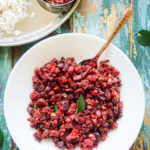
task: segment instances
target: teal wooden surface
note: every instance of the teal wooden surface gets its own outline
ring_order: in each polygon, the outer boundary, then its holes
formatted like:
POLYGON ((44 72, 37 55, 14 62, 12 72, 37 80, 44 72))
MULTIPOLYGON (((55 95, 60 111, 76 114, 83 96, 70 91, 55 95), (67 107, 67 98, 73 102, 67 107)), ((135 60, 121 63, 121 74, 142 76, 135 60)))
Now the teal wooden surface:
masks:
MULTIPOLYGON (((149 79, 150 73, 150 47, 145 47, 141 46, 137 43, 135 34, 138 30, 142 29, 146 29, 150 30, 150 0, 89 0, 82 0, 78 8, 71 17, 65 24, 50 35, 45 38, 55 35, 63 33, 76 32, 81 32, 90 34, 102 37, 102 38, 107 39, 113 29, 127 7, 132 7, 134 10, 134 14, 129 23, 127 23, 118 35, 112 42, 117 46, 131 59, 138 71, 141 77, 143 84, 145 92, 146 109, 143 124, 140 132, 135 142, 131 148, 133 150, 150 150, 150 77, 149 79)), ((4 142, 2 150, 16 150, 18 149, 12 140, 7 128, 4 117, 3 108, 3 97, 6 83, 10 72, 12 68, 17 61, 29 48, 41 40, 35 42, 21 46, 17 47, 10 47, 0 48, 0 127, 3 131, 5 136, 4 142)))
POLYGON ((5 136, 4 141, 3 149, 5 150, 9 149, 7 150, 11 149, 12 143, 11 145, 12 141, 11 143, 11 137, 7 129, 6 123, 4 118, 3 107, 3 96, 6 83, 10 72, 12 67, 11 66, 11 52, 10 48, 4 48, 2 49, 1 47, 0 52, 0 127, 2 130, 5 136))

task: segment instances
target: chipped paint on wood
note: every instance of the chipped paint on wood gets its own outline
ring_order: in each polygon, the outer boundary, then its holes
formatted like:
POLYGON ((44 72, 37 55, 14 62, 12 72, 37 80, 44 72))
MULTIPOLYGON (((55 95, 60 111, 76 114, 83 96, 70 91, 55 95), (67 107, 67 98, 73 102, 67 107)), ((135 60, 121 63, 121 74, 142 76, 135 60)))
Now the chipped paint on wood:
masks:
MULTIPOLYGON (((137 54, 135 42, 133 36, 133 17, 132 15, 129 21, 129 28, 130 42, 130 56, 129 54, 130 58, 131 60, 133 56, 134 59, 136 59, 137 54)), ((132 0, 130 0, 130 8, 134 9, 132 0)))
POLYGON ((105 29, 100 31, 102 31, 102 37, 106 39, 109 37, 115 27, 116 23, 118 20, 117 13, 117 9, 116 9, 114 4, 112 4, 111 7, 111 12, 112 13, 108 14, 108 10, 106 7, 104 10, 104 17, 101 17, 101 22, 103 23, 102 26, 102 27, 106 25, 105 29))
POLYGON ((4 91, 7 79, 9 74, 11 70, 11 53, 10 48, 0 48, 0 128, 5 136, 4 139, 3 150, 10 150, 11 148, 11 137, 8 131, 4 117, 3 105, 3 101, 4 91))
POLYGON ((134 39, 132 40, 133 44, 133 48, 134 52, 133 50, 134 54, 134 59, 136 59, 137 55, 136 45, 134 39))
MULTIPOLYGON (((129 22, 129 27, 130 41, 130 59, 132 59, 132 44, 133 40, 132 35, 132 27, 133 21, 133 17, 131 15, 129 22)), ((132 6, 132 0, 130 0, 130 8, 134 8, 132 6)))
MULTIPOLYGON (((128 3, 127 2, 121 3, 120 1, 114 2, 114 1, 110 4, 107 0, 107 2, 100 0, 102 1, 96 0, 83 0, 77 10, 78 11, 75 11, 71 20, 73 25, 72 30, 74 32, 80 32, 87 33, 103 37, 105 39, 107 39, 110 34, 118 21, 122 15, 124 9, 126 9, 128 3), (94 16, 90 14, 94 11, 94 16), (87 4, 88 4, 86 7, 84 6, 87 4), (118 11, 119 9, 119 13, 118 11)), ((125 25, 121 32, 118 35, 112 42, 120 46, 118 47, 120 48, 126 46, 126 48, 124 51, 128 56, 129 52, 129 51, 126 50, 129 49, 128 45, 124 43, 117 39, 119 39, 124 38, 126 43, 130 43, 128 41, 128 25, 125 25), (122 37, 122 36, 124 32, 126 33, 124 37, 122 37)))

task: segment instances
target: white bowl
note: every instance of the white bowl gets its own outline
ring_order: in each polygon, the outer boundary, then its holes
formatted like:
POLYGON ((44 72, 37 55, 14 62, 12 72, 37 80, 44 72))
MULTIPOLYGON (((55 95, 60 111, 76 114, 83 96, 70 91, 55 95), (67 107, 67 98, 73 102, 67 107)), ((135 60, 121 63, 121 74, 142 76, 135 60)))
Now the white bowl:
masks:
MULTIPOLYGON (((32 90, 32 77, 36 66, 41 66, 55 57, 55 58, 59 59, 63 56, 65 57, 69 57, 73 56, 77 62, 79 62, 84 59, 91 58, 96 55, 96 54, 104 43, 105 40, 94 36, 83 34, 64 34, 47 39, 37 44, 25 53, 17 63, 14 68, 9 77, 8 82, 6 88, 4 99, 4 111, 8 128, 12 137, 18 146, 22 150, 57 150, 58 148, 54 146, 53 142, 45 141, 39 143, 34 139, 33 134, 35 130, 29 127, 29 122, 27 121, 28 115, 26 109, 28 105, 30 100, 29 95, 32 90)), ((114 45, 110 45, 108 49, 104 52, 100 59, 109 59, 111 64, 117 68, 121 72, 120 76, 122 81, 121 96, 121 100, 124 104, 123 112, 123 116, 118 122, 118 128, 109 133, 108 137, 105 142, 99 143, 98 150, 126 150, 130 148, 137 136, 140 130, 142 124, 144 113, 145 104, 144 93, 143 87, 139 76, 137 71, 129 59, 125 55, 125 54, 114 45)))

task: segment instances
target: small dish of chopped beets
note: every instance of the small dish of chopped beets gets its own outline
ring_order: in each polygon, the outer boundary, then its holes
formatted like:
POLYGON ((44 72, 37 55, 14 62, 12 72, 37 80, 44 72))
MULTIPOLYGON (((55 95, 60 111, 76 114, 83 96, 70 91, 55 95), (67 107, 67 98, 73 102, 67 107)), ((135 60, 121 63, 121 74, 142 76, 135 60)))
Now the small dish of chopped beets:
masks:
POLYGON ((9 77, 6 87, 4 97, 4 113, 8 128, 13 139, 17 145, 22 150, 57 150, 61 149, 70 150, 129 150, 139 133, 143 121, 145 104, 144 97, 144 91, 140 77, 133 64, 121 50, 112 44, 107 49, 99 59, 97 65, 91 61, 89 64, 83 63, 79 64, 84 60, 94 57, 102 46, 104 45, 105 41, 101 38, 85 34, 61 34, 63 35, 54 36, 40 42, 28 50, 15 65, 9 77))
POLYGON ((69 2, 73 0, 44 0, 47 2, 53 4, 64 4, 69 2))
POLYGON ((32 79, 33 83, 33 91, 30 95, 31 101, 27 109, 30 115, 30 118, 28 118, 31 127, 36 129, 34 136, 36 140, 41 141, 45 138, 52 138, 56 146, 60 148, 65 148, 69 150, 74 150, 77 144, 81 147, 81 150, 93 150, 93 148, 97 146, 100 141, 104 141, 107 137, 108 132, 118 127, 117 121, 122 115, 122 110, 123 104, 120 100, 120 92, 119 88, 121 85, 121 81, 119 77, 119 71, 114 67, 110 65, 108 60, 100 61, 99 68, 95 68, 92 64, 82 66, 77 64, 73 57, 71 58, 61 58, 61 60, 54 59, 46 64, 40 68, 35 68, 34 75, 32 79))

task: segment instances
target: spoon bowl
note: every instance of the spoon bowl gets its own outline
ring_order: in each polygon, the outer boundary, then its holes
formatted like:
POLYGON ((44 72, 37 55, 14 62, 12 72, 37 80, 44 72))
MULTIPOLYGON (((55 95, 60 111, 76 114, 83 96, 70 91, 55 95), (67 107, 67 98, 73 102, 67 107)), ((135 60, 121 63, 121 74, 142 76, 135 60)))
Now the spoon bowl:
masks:
POLYGON ((40 5, 45 9, 50 12, 60 14, 58 13, 63 13, 64 14, 68 12, 71 8, 73 4, 76 0, 72 0, 67 3, 61 4, 52 4, 47 2, 43 0, 37 0, 40 5))

